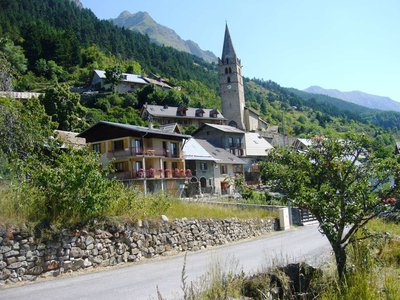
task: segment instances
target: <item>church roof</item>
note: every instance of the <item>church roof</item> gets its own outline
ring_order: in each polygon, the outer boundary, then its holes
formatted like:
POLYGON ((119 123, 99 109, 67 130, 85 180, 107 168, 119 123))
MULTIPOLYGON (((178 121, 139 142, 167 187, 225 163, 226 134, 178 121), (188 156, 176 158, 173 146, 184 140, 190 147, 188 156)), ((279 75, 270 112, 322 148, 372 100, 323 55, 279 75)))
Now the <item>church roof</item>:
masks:
POLYGON ((222 61, 225 61, 226 58, 234 59, 236 58, 236 54, 233 45, 230 35, 229 28, 228 30, 228 25, 226 24, 224 40, 222 55, 221 57, 222 61))

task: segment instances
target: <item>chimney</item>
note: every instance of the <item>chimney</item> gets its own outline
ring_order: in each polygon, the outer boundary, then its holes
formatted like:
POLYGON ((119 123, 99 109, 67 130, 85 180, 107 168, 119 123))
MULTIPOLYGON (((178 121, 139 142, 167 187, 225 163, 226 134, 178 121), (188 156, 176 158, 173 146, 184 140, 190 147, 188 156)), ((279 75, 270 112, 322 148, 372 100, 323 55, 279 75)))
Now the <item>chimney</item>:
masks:
POLYGON ((153 129, 153 125, 152 121, 149 121, 148 123, 148 127, 149 129, 153 129))

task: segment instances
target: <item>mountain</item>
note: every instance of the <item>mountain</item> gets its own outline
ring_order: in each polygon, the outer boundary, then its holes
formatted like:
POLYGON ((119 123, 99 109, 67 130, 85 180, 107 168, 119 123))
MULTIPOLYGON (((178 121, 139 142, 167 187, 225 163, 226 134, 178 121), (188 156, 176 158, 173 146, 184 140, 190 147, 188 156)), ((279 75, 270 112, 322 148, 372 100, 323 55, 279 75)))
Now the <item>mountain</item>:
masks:
POLYGON ((81 0, 71 0, 71 2, 75 3, 75 4, 78 8, 83 9, 83 6, 81 2, 79 1, 81 0))
POLYGON ((115 25, 139 32, 148 35, 151 41, 161 45, 169 46, 181 51, 187 52, 203 59, 208 62, 217 62, 217 57, 210 51, 205 51, 200 48, 198 44, 190 40, 184 40, 173 30, 165 26, 159 24, 146 12, 138 12, 133 14, 127 11, 123 11, 117 18, 112 20, 115 25))
POLYGON ((365 107, 387 111, 395 111, 400 112, 400 102, 395 101, 388 97, 377 96, 358 91, 344 92, 334 89, 325 89, 321 87, 317 86, 311 86, 303 91, 314 94, 321 94, 336 98, 357 104, 365 107))
POLYGON ((299 90, 292 88, 286 88, 287 91, 294 94, 298 96, 304 100, 308 103, 314 101, 317 103, 319 103, 335 107, 336 108, 341 111, 346 111, 355 114, 359 115, 364 113, 377 112, 376 110, 348 101, 337 98, 320 93, 309 92, 299 90))

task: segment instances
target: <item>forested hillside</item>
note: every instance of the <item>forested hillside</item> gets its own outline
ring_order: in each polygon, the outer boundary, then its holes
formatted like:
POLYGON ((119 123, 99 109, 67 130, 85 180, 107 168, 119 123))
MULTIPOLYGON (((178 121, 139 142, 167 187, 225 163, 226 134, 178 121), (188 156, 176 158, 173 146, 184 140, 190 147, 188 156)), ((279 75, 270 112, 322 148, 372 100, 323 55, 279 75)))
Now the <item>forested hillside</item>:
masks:
POLYGON ((151 43, 146 36, 132 31, 114 26, 110 21, 100 20, 88 9, 80 9, 74 3, 67 0, 1 0, 0 5, 0 33, 9 38, 24 48, 30 69, 34 68, 37 61, 41 58, 47 60, 54 60, 59 65, 65 68, 70 68, 85 62, 85 57, 80 50, 95 44, 106 54, 112 54, 119 58, 136 60, 145 72, 153 72, 178 80, 200 80, 209 87, 215 89, 218 83, 215 71, 215 67, 192 55, 178 51, 168 47, 161 47, 151 43))
MULTIPOLYGON (((73 2, 66 0, 1 0, 0 5, 0 62, 4 74, 9 73, 12 81, 3 80, 4 83, 11 82, 16 91, 45 91, 46 95, 41 102, 59 129, 79 131, 100 120, 106 120, 136 124, 144 124, 137 111, 144 102, 174 105, 184 102, 191 106, 220 107, 218 84, 217 67, 189 54, 151 43, 147 37, 139 33, 114 26, 111 22, 98 19, 90 10, 77 7, 73 2), (124 72, 149 74, 155 73, 182 87, 182 91, 163 91, 151 86, 130 94, 122 95, 110 93, 91 96, 81 96, 70 91, 70 86, 77 90, 89 83, 93 69, 113 68, 117 66, 124 72), (61 105, 66 98, 71 100, 72 105, 65 107, 61 105)), ((381 127, 397 130, 400 126, 400 114, 389 112, 385 113, 366 109, 335 99, 321 101, 319 97, 306 97, 293 90, 282 88, 275 82, 244 78, 247 105, 260 112, 267 122, 273 125, 279 125, 287 134, 305 137, 317 134, 336 135, 349 131, 364 132, 377 138, 380 144, 390 147, 394 140, 390 132, 383 131, 381 127)))

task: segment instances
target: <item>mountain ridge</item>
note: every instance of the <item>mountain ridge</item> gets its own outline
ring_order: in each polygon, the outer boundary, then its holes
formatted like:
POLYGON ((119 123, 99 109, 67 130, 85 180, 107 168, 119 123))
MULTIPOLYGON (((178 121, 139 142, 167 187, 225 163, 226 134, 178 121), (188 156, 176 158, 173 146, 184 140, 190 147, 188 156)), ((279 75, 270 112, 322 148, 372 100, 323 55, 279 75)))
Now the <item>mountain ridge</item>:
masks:
POLYGON ((160 45, 169 46, 178 50, 192 54, 203 59, 208 62, 217 62, 217 57, 210 51, 201 49, 197 43, 191 40, 184 40, 172 29, 158 23, 151 17, 149 13, 141 11, 134 13, 125 10, 116 18, 111 20, 115 25, 139 32, 148 35, 151 41, 160 45))
POLYGON ((306 89, 302 91, 313 94, 320 94, 343 100, 369 108, 376 109, 383 111, 393 111, 400 112, 400 103, 388 97, 381 96, 369 94, 361 91, 353 91, 345 92, 335 89, 326 89, 319 86, 311 86, 306 89))

